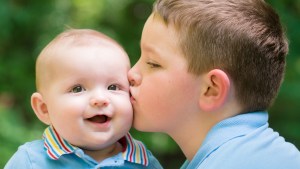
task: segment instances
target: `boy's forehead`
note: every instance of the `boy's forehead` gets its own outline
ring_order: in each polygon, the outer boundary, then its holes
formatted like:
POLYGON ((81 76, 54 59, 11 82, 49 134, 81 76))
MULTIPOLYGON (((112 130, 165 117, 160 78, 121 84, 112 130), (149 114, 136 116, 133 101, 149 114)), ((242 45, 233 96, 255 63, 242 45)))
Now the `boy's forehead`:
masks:
POLYGON ((166 22, 164 22, 163 18, 159 15, 151 14, 147 20, 143 30, 140 45, 144 50, 145 51, 152 53, 157 53, 161 52, 159 50, 165 51, 166 50, 170 49, 170 50, 175 48, 180 50, 179 40, 178 33, 173 24, 166 24, 166 22))

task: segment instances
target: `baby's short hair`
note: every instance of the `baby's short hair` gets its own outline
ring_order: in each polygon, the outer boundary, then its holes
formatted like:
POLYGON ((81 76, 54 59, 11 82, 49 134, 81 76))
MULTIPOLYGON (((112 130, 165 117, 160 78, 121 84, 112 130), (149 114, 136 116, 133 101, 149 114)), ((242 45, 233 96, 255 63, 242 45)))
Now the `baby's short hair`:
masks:
POLYGON ((40 90, 43 85, 41 85, 49 82, 43 82, 45 81, 45 77, 49 74, 48 70, 46 69, 47 61, 49 58, 50 60, 52 55, 57 55, 57 51, 70 50, 70 47, 82 46, 91 45, 114 45, 119 48, 125 52, 121 46, 116 41, 109 37, 95 30, 87 29, 69 29, 57 35, 43 50, 42 50, 37 59, 36 64, 36 87, 38 91, 40 90))
POLYGON ((288 43, 278 15, 270 6, 262 0, 220 0, 216 1, 208 0, 157 0, 153 9, 153 13, 162 17, 167 24, 172 24, 177 31, 180 47, 188 62, 189 73, 190 72, 198 75, 213 69, 220 69, 227 73, 234 84, 236 97, 244 109, 244 112, 260 110, 265 110, 271 105, 277 94, 283 78, 285 67, 285 60, 288 50, 288 43))

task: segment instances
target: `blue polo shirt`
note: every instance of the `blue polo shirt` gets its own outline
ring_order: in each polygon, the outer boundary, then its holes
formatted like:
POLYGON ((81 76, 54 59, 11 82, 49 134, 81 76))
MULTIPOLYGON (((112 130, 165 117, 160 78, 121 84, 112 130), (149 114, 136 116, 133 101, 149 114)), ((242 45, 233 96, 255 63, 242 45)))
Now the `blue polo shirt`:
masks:
POLYGON ((116 155, 106 159, 100 162, 100 163, 96 161, 91 157, 84 153, 83 150, 70 144, 60 136, 58 134, 52 127, 48 127, 45 131, 43 135, 43 140, 38 140, 26 143, 24 145, 20 146, 18 150, 6 164, 5 169, 36 169, 47 168, 52 169, 56 168, 63 169, 74 169, 78 168, 83 169, 94 169, 98 168, 105 169, 115 168, 130 169, 160 169, 162 168, 160 164, 157 160, 145 146, 140 141, 133 139, 129 133, 124 136, 120 141, 123 147, 123 151, 116 155))
POLYGON ((241 114, 224 120, 214 126, 208 134, 202 145, 192 160, 193 161, 186 161, 180 169, 300 169, 300 152, 294 145, 285 141, 283 137, 279 136, 279 134, 271 129, 268 124, 268 116, 267 112, 251 112, 253 113, 241 114))

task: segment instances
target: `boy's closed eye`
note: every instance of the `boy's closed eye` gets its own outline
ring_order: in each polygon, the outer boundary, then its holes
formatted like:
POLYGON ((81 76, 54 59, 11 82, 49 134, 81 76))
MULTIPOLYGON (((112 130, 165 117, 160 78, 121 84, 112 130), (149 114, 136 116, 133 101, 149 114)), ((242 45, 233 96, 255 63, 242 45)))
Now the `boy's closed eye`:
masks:
POLYGON ((161 67, 159 64, 151 62, 147 61, 149 62, 145 62, 151 67, 149 68, 157 68, 161 67))

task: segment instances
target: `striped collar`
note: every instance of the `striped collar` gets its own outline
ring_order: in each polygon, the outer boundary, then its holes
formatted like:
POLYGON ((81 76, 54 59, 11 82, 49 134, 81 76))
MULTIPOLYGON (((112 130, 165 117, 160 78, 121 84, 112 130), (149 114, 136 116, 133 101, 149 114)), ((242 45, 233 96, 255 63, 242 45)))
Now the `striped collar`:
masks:
MULTIPOLYGON (((44 142, 44 147, 49 157, 54 160, 58 160, 62 155, 74 153, 79 148, 70 144, 58 134, 56 130, 51 126, 49 126, 49 127, 45 129, 43 136, 44 142)), ((123 159, 129 162, 134 163, 141 164, 147 166, 149 163, 149 159, 146 148, 143 144, 143 143, 139 141, 134 139, 128 132, 124 137, 119 140, 123 147, 122 154, 123 159)))

